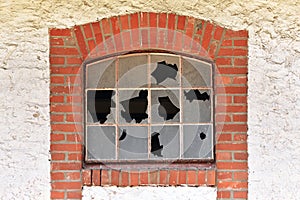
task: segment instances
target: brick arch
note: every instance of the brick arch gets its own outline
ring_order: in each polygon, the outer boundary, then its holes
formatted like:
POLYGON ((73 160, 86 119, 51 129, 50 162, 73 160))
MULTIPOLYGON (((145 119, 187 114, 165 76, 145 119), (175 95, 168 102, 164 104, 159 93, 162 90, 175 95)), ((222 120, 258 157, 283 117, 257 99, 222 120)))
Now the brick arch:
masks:
POLYGON ((185 184, 195 186, 215 186, 218 190, 218 199, 228 198, 233 199, 246 199, 248 190, 247 147, 247 79, 248 31, 235 31, 224 28, 208 21, 186 16, 177 15, 172 13, 151 13, 142 12, 131 14, 106 18, 99 21, 76 26, 69 29, 50 29, 50 85, 51 155, 51 199, 81 199, 82 186, 99 185, 106 185, 131 186, 152 184, 163 185, 176 185, 185 184), (216 163, 198 170, 178 169, 168 169, 153 171, 140 171, 136 173, 124 172, 120 170, 109 170, 89 169, 84 167, 83 156, 82 95, 80 78, 81 66, 85 60, 112 54, 116 54, 124 52, 149 49, 164 50, 198 56, 204 59, 212 61, 216 64, 215 79, 216 104, 215 108, 216 132, 218 139, 216 143, 216 163))

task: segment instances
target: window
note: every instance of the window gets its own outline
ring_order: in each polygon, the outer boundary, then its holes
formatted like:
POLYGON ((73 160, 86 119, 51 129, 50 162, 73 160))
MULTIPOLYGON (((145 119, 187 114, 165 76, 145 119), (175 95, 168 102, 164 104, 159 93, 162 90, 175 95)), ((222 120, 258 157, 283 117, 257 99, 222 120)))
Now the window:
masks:
POLYGON ((90 62, 85 65, 85 141, 86 149, 85 156, 86 162, 99 162, 103 163, 131 161, 162 161, 166 162, 191 160, 200 161, 210 161, 214 159, 213 145, 214 135, 214 119, 213 63, 185 56, 166 53, 134 53, 132 54, 122 55, 90 62))

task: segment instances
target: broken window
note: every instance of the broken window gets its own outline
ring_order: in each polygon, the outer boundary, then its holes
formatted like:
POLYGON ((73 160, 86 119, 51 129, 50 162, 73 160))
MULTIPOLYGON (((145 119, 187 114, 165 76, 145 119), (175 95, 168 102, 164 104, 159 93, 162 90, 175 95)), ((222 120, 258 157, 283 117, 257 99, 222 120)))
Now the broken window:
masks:
POLYGON ((91 62, 85 65, 85 142, 86 148, 85 157, 87 162, 105 162, 130 160, 135 161, 145 160, 149 161, 188 160, 213 160, 213 143, 214 137, 213 104, 214 100, 212 74, 213 67, 212 63, 180 55, 157 53, 142 53, 138 54, 129 54, 91 62))

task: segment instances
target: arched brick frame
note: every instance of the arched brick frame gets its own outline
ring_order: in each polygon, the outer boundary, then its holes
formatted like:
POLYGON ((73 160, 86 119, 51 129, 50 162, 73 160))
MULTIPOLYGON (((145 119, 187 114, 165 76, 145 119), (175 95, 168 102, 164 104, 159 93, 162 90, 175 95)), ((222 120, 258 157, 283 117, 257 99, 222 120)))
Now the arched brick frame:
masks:
POLYGON ((184 184, 196 186, 216 186, 218 190, 218 199, 247 199, 248 184, 247 125, 247 79, 248 31, 237 31, 230 30, 209 22, 191 17, 177 15, 170 13, 136 13, 113 17, 99 21, 78 26, 68 29, 50 29, 50 106, 51 128, 51 199, 81 199, 82 186, 103 185, 131 186, 152 184, 163 185, 179 185, 184 184), (216 163, 200 169, 163 169, 151 171, 142 170, 138 171, 105 170, 85 168, 83 161, 83 143, 82 97, 79 71, 84 60, 93 57, 103 56, 109 54, 135 50, 146 50, 149 49, 157 49, 177 51, 199 56, 205 59, 213 60, 216 65, 215 76, 215 93, 216 97, 215 108, 216 132, 217 141, 215 146, 216 156, 216 163), (166 37, 161 37, 162 29, 174 30, 166 37), (198 42, 202 48, 193 45, 194 42, 198 42), (162 42, 159 38, 165 38, 162 42))

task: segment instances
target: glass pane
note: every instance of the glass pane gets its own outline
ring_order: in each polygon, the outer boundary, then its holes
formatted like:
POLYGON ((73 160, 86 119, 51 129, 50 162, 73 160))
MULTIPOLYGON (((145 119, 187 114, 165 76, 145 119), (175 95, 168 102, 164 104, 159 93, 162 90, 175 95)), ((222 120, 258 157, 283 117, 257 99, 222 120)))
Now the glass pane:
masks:
POLYGON ((174 126, 170 125, 172 126, 152 126, 151 129, 151 151, 150 158, 162 159, 175 158, 179 158, 180 152, 180 141, 179 143, 180 137, 179 126, 174 126))
POLYGON ((114 90, 88 90, 87 93, 87 122, 100 122, 101 124, 106 123, 114 123, 115 121, 115 92, 114 90))
POLYGON ((180 83, 180 71, 179 67, 180 67, 179 62, 179 58, 178 56, 158 55, 154 55, 151 55, 151 59, 150 64, 151 62, 150 68, 151 86, 154 87, 179 87, 180 83))
POLYGON ((207 122, 211 122, 211 102, 212 102, 211 98, 211 94, 210 90, 196 90, 198 89, 192 90, 193 89, 189 90, 184 90, 183 93, 183 122, 190 123, 207 122))
POLYGON ((119 68, 118 70, 119 72, 118 87, 123 88, 131 88, 148 87, 147 72, 148 72, 147 55, 142 55, 140 56, 127 56, 119 59, 119 68))
POLYGON ((185 87, 211 87, 211 69, 212 67, 210 63, 208 63, 201 61, 193 59, 184 58, 183 60, 182 58, 182 86, 185 87))
POLYGON ((87 88, 114 88, 115 86, 115 59, 111 59, 103 61, 94 63, 87 65, 87 75, 86 80, 87 78, 87 88))
POLYGON ((115 159, 115 131, 115 127, 113 126, 88 126, 87 129, 87 155, 88 159, 96 159, 94 160, 100 159, 104 159, 108 160, 111 159, 115 159))
POLYGON ((148 127, 146 126, 120 126, 119 129, 119 136, 120 134, 119 141, 119 159, 147 159, 148 157, 148 127))
POLYGON ((119 122, 120 124, 129 123, 133 124, 137 123, 141 123, 143 124, 148 123, 148 115, 147 111, 148 107, 148 90, 123 90, 119 91, 119 122))
POLYGON ((164 123, 179 122, 180 120, 179 90, 152 90, 151 93, 151 117, 152 123, 164 123))
POLYGON ((213 158, 212 151, 213 153, 213 148, 212 141, 213 143, 212 130, 212 126, 210 125, 184 125, 183 128, 183 158, 213 158))

